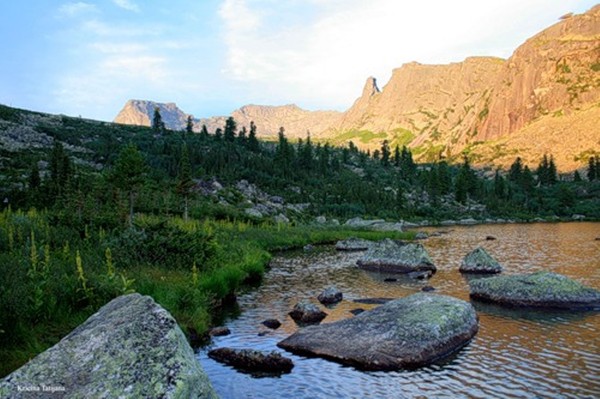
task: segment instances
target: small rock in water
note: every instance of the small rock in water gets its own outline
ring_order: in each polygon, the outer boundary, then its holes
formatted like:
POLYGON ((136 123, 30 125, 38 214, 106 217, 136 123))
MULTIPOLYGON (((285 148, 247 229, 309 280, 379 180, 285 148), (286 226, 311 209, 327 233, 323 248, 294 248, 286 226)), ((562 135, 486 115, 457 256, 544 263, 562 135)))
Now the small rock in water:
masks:
POLYGON ((474 250, 465 256, 461 263, 459 270, 462 273, 485 273, 490 274, 502 272, 502 266, 490 255, 481 247, 479 247, 474 250))
POLYGON ((268 335, 272 332, 270 331, 262 331, 258 333, 258 336, 261 337, 268 335))
POLYGON ((384 282, 396 282, 399 280, 396 278, 386 278, 385 277, 384 282))
POLYGON ((423 232, 419 232, 415 235, 415 239, 418 240, 423 240, 429 238, 429 235, 427 233, 423 232))
POLYGON ((318 323, 328 315, 319 309, 316 305, 305 301, 301 301, 295 305, 293 310, 289 314, 291 318, 297 322, 306 323, 318 323))
POLYGON ((356 299, 352 301, 356 303, 367 304, 384 304, 393 300, 395 299, 393 298, 384 298, 381 297, 377 298, 370 298, 356 299))
POLYGON ((353 309, 349 311, 351 313, 356 316, 357 315, 362 313, 366 310, 361 308, 355 308, 357 309, 353 309))
POLYGON ((212 336, 225 336, 230 334, 231 332, 229 328, 225 327, 215 327, 209 331, 209 335, 212 336))
POLYGON ((425 270, 427 271, 417 271, 408 273, 408 276, 411 278, 419 280, 429 279, 433 274, 433 272, 429 270, 425 270))
POLYGON ((432 286, 428 285, 423 287, 422 286, 421 291, 426 292, 430 292, 435 291, 435 288, 432 286))
POLYGON ((596 237, 595 239, 596 241, 600 241, 600 237, 596 237))
POLYGON ((277 373, 290 373, 294 365, 290 358, 283 357, 280 353, 275 352, 265 353, 250 349, 217 348, 208 352, 208 356, 212 359, 231 366, 238 369, 254 372, 259 371, 277 373))
POLYGON ((308 244, 303 247, 303 250, 307 252, 313 251, 315 247, 311 244, 308 244))
POLYGON ((496 237, 488 235, 487 237, 486 235, 486 240, 491 241, 496 240, 496 237))
POLYGON ((325 289, 317 298, 321 303, 326 305, 328 304, 332 304, 340 302, 343 298, 342 292, 335 287, 332 286, 325 289))
POLYGON ((262 324, 268 328, 273 329, 277 329, 281 326, 281 322, 279 320, 275 319, 266 319, 268 320, 264 320, 261 324, 262 324))

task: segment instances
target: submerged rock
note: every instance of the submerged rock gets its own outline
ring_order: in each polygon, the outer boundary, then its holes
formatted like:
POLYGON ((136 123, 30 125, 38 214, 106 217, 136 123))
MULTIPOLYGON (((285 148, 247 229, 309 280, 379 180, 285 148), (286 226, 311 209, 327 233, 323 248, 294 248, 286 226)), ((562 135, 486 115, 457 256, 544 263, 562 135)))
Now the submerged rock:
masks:
POLYGON ((277 329, 281 326, 281 322, 279 320, 275 319, 267 319, 263 321, 262 324, 268 328, 273 329, 277 329))
POLYGON ((463 258, 459 271, 463 273, 498 273, 502 272, 502 266, 490 255, 482 247, 478 247, 463 258))
POLYGON ((215 336, 225 336, 230 334, 231 332, 229 328, 223 326, 221 327, 216 327, 212 328, 209 332, 209 335, 214 337, 215 336))
POLYGON ((357 263, 362 269, 392 273, 407 273, 425 271, 435 272, 436 268, 423 245, 415 243, 404 244, 389 239, 385 239, 370 248, 367 252, 357 263))
POLYGON ((506 276, 498 276, 470 281, 470 294, 472 298, 501 305, 546 308, 577 309, 600 309, 600 291, 585 286, 565 276, 555 273, 542 271, 537 273, 506 276))
POLYGON ((294 365, 291 359, 282 356, 281 354, 274 351, 269 353, 265 353, 255 350, 247 349, 218 348, 208 352, 209 357, 217 361, 231 366, 235 368, 251 372, 290 373, 294 365))
POLYGON ((168 398, 216 398, 216 394, 181 330, 172 316, 149 297, 138 294, 133 294, 115 298, 54 346, 39 355, 22 367, 0 381, 0 398, 68 397, 73 398, 127 397, 168 398), (41 387, 60 388, 58 392, 23 392, 19 387, 41 387))
POLYGON ((366 240, 358 238, 352 237, 345 240, 338 241, 335 246, 336 250, 343 251, 364 251, 368 250, 371 246, 375 244, 373 241, 366 240))
POLYGON ((317 298, 321 303, 325 305, 338 303, 338 302, 342 301, 343 297, 343 293, 335 287, 332 286, 325 289, 317 298))
POLYGON ((349 312, 354 315, 355 315, 355 316, 364 312, 365 312, 365 309, 359 308, 354 308, 356 309, 351 309, 349 312))
POLYGON ((377 298, 367 298, 355 299, 352 301, 356 303, 367 304, 384 304, 389 302, 395 299, 396 298, 375 297, 377 298))
POLYGON ((336 322, 303 328, 284 340, 278 343, 279 347, 298 354, 315 355, 367 370, 391 370, 423 366, 429 364, 454 352, 469 342, 478 330, 478 320, 475 310, 470 303, 451 297, 433 294, 418 293, 407 297, 395 300, 349 319, 336 322))
POLYGON ((432 286, 428 285, 421 288, 422 293, 423 292, 430 292, 435 291, 435 288, 432 286))
POLYGON ((295 305, 293 309, 289 314, 292 319, 298 322, 305 323, 318 323, 328 315, 319 309, 316 305, 305 301, 301 301, 295 305))

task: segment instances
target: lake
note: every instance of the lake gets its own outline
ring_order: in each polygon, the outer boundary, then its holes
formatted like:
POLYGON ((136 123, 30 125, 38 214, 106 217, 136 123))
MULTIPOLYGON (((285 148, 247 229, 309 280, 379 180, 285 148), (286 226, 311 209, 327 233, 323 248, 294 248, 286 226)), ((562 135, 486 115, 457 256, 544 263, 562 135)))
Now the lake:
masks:
POLYGON ((344 301, 331 308, 323 308, 328 314, 323 323, 352 317, 350 310, 358 308, 368 309, 373 306, 354 303, 353 299, 373 297, 401 297, 420 291, 423 286, 432 285, 438 293, 469 300, 468 280, 458 270, 462 258, 478 246, 482 246, 504 266, 504 273, 509 274, 549 270, 566 275, 594 288, 600 289, 600 240, 600 223, 559 223, 555 224, 516 224, 420 229, 436 236, 422 241, 439 270, 429 281, 418 281, 396 276, 397 282, 385 282, 386 275, 361 270, 355 264, 361 253, 340 253, 329 247, 318 247, 312 252, 297 251, 275 256, 261 286, 238 296, 239 310, 226 318, 224 324, 231 329, 232 335, 214 338, 211 345, 199 351, 197 356, 221 398, 545 398, 600 398, 600 312, 581 312, 510 309, 474 302, 480 321, 480 331, 469 344, 451 358, 424 368, 391 372, 364 372, 326 360, 293 355, 276 347, 277 343, 297 330, 297 325, 287 314, 298 300, 309 299, 317 304, 316 296, 328 285, 336 285, 344 294, 344 301), (292 373, 276 377, 245 374, 207 358, 207 350, 223 346, 281 352, 296 363, 292 373), (274 317, 283 323, 278 330, 272 331, 261 325, 262 320, 274 317), (497 240, 485 240, 491 235, 497 240))

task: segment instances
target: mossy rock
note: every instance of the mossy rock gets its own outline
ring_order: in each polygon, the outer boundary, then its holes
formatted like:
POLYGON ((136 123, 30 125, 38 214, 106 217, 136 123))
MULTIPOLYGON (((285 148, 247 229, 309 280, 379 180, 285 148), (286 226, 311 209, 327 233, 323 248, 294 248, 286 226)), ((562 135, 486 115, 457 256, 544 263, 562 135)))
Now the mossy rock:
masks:
POLYGON ((132 294, 114 299, 58 343, 0 381, 0 397, 21 398, 104 398, 126 397, 139 398, 217 398, 212 387, 181 330, 172 316, 149 297, 138 294, 132 294), (44 391, 45 387, 51 387, 55 392, 44 391), (31 389, 23 391, 23 386, 31 389))
POLYGON ((321 357, 366 370, 393 370, 423 366, 445 357, 466 345, 478 330, 478 320, 475 310, 470 303, 451 297, 434 294, 418 293, 407 297, 391 301, 370 311, 365 311, 352 318, 331 323, 303 328, 277 344, 280 347, 294 353, 321 357))
POLYGON ((390 273, 407 273, 423 271, 430 271, 435 274, 436 268, 432 260, 423 245, 416 243, 411 243, 407 244, 389 239, 385 239, 377 243, 370 248, 361 259, 357 261, 358 266, 366 270, 390 273))
POLYGON ((465 256, 461 263, 459 271, 463 273, 486 273, 493 274, 502 272, 502 266, 490 255, 481 247, 479 247, 474 250, 465 256))
POLYGON ((585 286, 580 283, 560 274, 542 271, 530 274, 524 274, 505 276, 497 276, 475 280, 470 283, 470 294, 472 298, 505 306, 568 309, 600 309, 600 291, 585 286))

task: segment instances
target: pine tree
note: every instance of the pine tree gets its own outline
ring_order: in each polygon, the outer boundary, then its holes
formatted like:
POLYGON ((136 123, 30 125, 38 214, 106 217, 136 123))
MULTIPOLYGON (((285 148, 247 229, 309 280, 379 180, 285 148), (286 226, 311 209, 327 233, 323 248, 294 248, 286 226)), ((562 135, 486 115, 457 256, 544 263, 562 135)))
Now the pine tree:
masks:
POLYGON ((401 159, 400 150, 398 145, 395 146, 394 154, 393 158, 394 166, 399 167, 400 167, 401 163, 401 159))
POLYGON ((28 185, 30 190, 36 190, 40 187, 41 183, 40 173, 38 165, 38 162, 34 162, 31 169, 28 181, 28 185))
POLYGON ((260 146, 256 135, 257 128, 253 121, 251 121, 250 124, 250 132, 249 132, 247 145, 249 150, 253 152, 257 152, 260 150, 260 146))
POLYGON ((177 185, 177 194, 181 196, 183 200, 184 204, 184 210, 183 217, 186 222, 188 219, 188 208, 189 198, 193 191, 194 183, 192 179, 192 170, 190 161, 188 148, 186 144, 183 144, 181 152, 181 157, 177 185))
POLYGON ((593 156, 591 156, 588 161, 588 164, 587 177, 590 182, 595 180, 598 178, 597 171, 598 173, 597 157, 593 156))
POLYGON ((558 180, 558 176, 557 169, 553 156, 551 155, 548 167, 548 181, 550 185, 552 185, 556 184, 558 180))
POLYGON ((223 137, 223 130, 221 128, 217 128, 215 131, 215 135, 214 136, 217 141, 220 141, 223 137))
POLYGON ((205 124, 203 124, 201 129, 200 134, 201 139, 205 140, 206 139, 210 136, 209 135, 207 128, 205 124))
POLYGON ((508 178, 511 182, 518 183, 521 181, 521 177, 523 172, 523 166, 522 161, 520 157, 517 157, 511 166, 509 170, 508 178))
POLYGON ((581 182, 582 180, 581 174, 580 174, 578 170, 575 170, 573 177, 573 181, 576 182, 581 182))
POLYGON ((497 199, 501 199, 501 200, 506 198, 506 185, 505 180, 500 174, 498 168, 495 173, 494 180, 494 194, 497 199))
POLYGON ((381 161, 383 166, 385 167, 389 166, 390 162, 390 156, 391 152, 389 146, 388 140, 384 140, 382 143, 381 148, 381 161))
POLYGON ((310 135, 310 132, 307 132, 306 142, 301 146, 299 145, 298 155, 299 157, 299 163, 302 168, 307 171, 312 169, 314 157, 313 151, 313 147, 310 135))
POLYGON ((56 197, 61 195, 68 188, 68 184, 71 177, 72 171, 71 161, 69 157, 66 153, 63 146, 59 141, 55 140, 50 155, 50 194, 56 197))
POLYGON ((165 125, 162 119, 162 118, 159 107, 155 107, 154 110, 151 128, 156 132, 162 133, 165 129, 165 125))
POLYGON ((226 121, 224 131, 224 139, 229 142, 231 142, 235 141, 237 126, 237 125, 233 117, 230 116, 226 121))
POLYGON ((112 174, 112 179, 116 186, 123 191, 127 192, 129 200, 129 226, 132 227, 134 219, 134 200, 137 192, 145 180, 146 166, 143 156, 136 146, 130 143, 121 150, 115 164, 112 174))
POLYGON ((185 130, 187 134, 193 134, 193 123, 192 116, 190 115, 188 115, 186 123, 186 130, 185 130))
POLYGON ((244 126, 243 126, 238 135, 238 140, 240 143, 245 144, 247 139, 247 133, 248 135, 247 128, 244 126))

